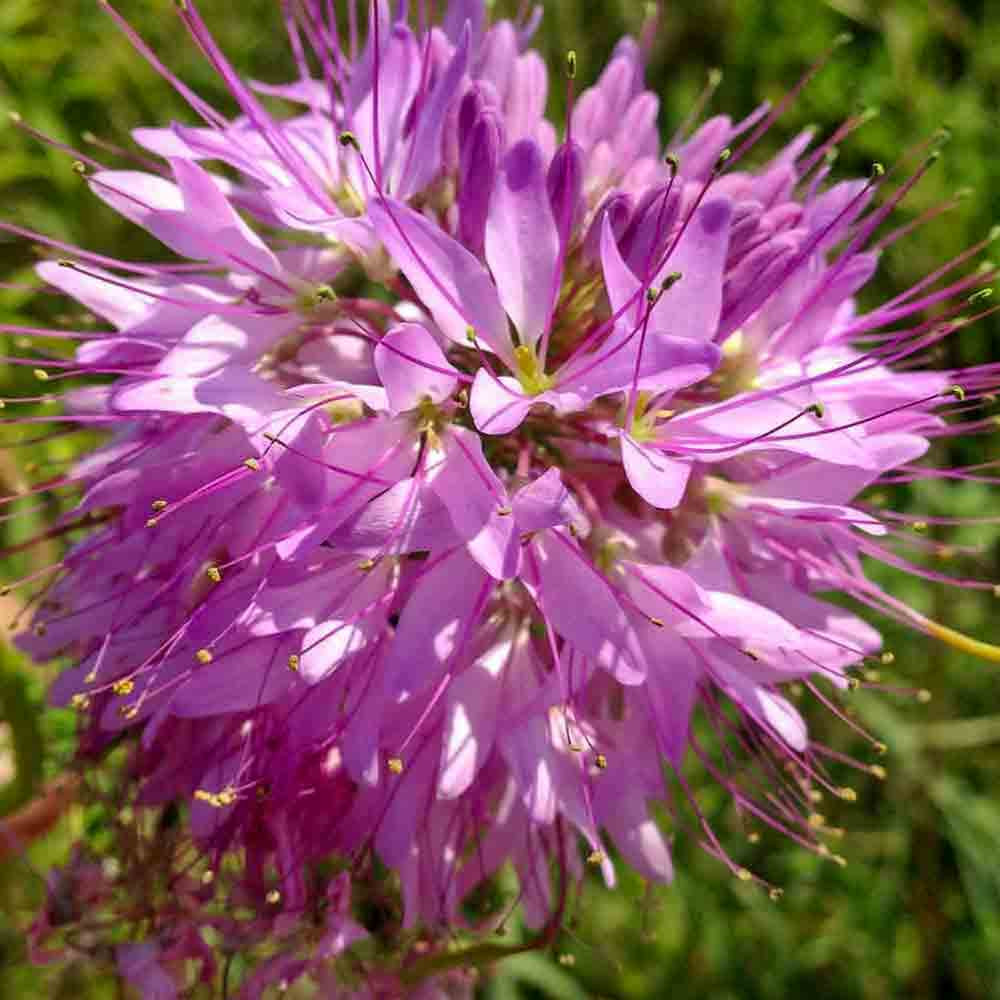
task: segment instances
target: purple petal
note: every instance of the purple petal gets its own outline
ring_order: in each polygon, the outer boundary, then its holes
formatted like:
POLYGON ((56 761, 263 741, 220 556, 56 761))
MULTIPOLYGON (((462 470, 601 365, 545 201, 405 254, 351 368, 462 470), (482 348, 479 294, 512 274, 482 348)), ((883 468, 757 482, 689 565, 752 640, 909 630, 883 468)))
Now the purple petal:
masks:
POLYGON ((448 509, 434 490, 412 478, 407 478, 398 483, 365 506, 357 515, 346 522, 330 537, 329 542, 337 548, 364 556, 389 555, 450 548, 462 542, 457 535, 448 509))
POLYGON ((550 531, 535 537, 530 547, 538 576, 535 586, 537 602, 555 629, 578 649, 622 683, 630 685, 641 683, 646 673, 646 661, 637 636, 622 605, 604 576, 593 566, 574 541, 560 531, 550 531))
POLYGON ((575 499, 563 483, 558 469, 552 468, 535 480, 520 489, 513 498, 512 505, 518 532, 535 532, 566 524, 579 524, 584 517, 575 499))
POLYGON ((637 443, 631 436, 622 433, 619 438, 624 469, 629 482, 633 489, 651 505, 660 509, 672 509, 679 505, 683 497, 691 471, 691 462, 671 458, 665 455, 654 446, 637 443))
POLYGON ((386 656, 385 690, 391 699, 405 701, 432 683, 447 669, 453 653, 467 642, 482 612, 485 588, 493 588, 492 580, 460 547, 425 571, 416 584, 403 610, 395 636, 386 656))
POLYGON ((387 393, 389 412, 394 415, 415 408, 425 397, 438 404, 451 395, 457 383, 457 370, 448 361, 432 335, 419 324, 407 323, 392 328, 375 347, 373 354, 375 368, 387 393))
POLYGON ((723 283, 729 240, 729 226, 732 210, 729 199, 717 199, 703 204, 687 225, 677 245, 670 254, 656 280, 660 283, 669 272, 681 272, 682 278, 664 293, 652 311, 650 325, 655 332, 702 341, 711 340, 716 332, 721 311, 723 283))
POLYGON ((477 337, 513 368, 513 360, 507 320, 490 277, 480 263, 459 244, 427 219, 393 199, 383 198, 370 202, 368 212, 377 233, 395 263, 405 275, 445 335, 456 343, 468 346, 468 326, 472 327, 477 337))
POLYGON ((467 790, 492 751, 498 724, 504 672, 509 669, 516 650, 514 639, 508 635, 476 660, 471 666, 452 681, 448 689, 438 787, 439 796, 446 799, 456 799, 467 790))
POLYGON ((494 376, 482 368, 476 374, 470 395, 470 410, 477 429, 483 433, 495 435, 507 434, 519 426, 536 401, 536 397, 525 395, 518 381, 510 376, 494 376))
POLYGON ((520 561, 520 550, 515 519, 508 503, 506 490, 484 457, 480 437, 470 430, 453 426, 443 440, 445 457, 432 481, 432 488, 447 508, 458 535, 465 540, 470 554, 495 579, 506 579, 516 575, 520 561))
POLYGON ((551 314, 559 254, 559 238, 551 208, 541 154, 536 144, 529 139, 514 145, 506 155, 495 187, 487 221, 485 239, 486 258, 496 283, 501 302, 520 335, 520 342, 534 346, 544 332, 551 314))

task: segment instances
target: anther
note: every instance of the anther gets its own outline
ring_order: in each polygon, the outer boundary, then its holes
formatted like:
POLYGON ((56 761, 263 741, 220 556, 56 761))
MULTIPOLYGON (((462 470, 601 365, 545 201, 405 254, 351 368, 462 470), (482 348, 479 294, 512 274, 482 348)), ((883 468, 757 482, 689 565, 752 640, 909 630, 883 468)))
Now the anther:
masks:
POLYGON ((753 876, 749 870, 745 868, 739 868, 735 874, 738 879, 743 882, 748 882, 752 880, 753 876))
POLYGON ((160 521, 156 518, 148 518, 144 525, 148 528, 153 528, 157 526, 160 521))
POLYGON ((871 775, 880 780, 885 780, 887 776, 887 771, 885 767, 877 764, 874 764, 869 766, 868 770, 871 775))
POLYGON ((215 874, 213 870, 209 869, 202 874, 201 879, 202 884, 206 886, 210 885, 214 882, 215 874))
POLYGON ((821 829, 826 823, 826 818, 824 815, 817 812, 813 812, 808 817, 807 821, 809 826, 815 829, 821 829))
POLYGON ((569 953, 563 953, 559 955, 558 960, 559 964, 566 967, 571 967, 575 966, 576 960, 575 956, 569 953))
POLYGON ((837 792, 838 797, 842 800, 849 803, 855 803, 857 800, 857 795, 856 790, 848 786, 845 786, 838 789, 837 792))
POLYGON ((113 683, 112 688, 115 694, 119 696, 125 696, 131 694, 134 689, 134 681, 129 678, 125 678, 117 680, 113 683))
POLYGON ((277 905, 281 900, 281 893, 276 889, 272 889, 267 893, 265 898, 267 903, 270 905, 277 905))
POLYGON ((48 381, 50 377, 48 372, 39 368, 35 368, 33 372, 34 377, 40 381, 48 381))
POLYGON ((587 857, 587 863, 594 866, 600 866, 605 861, 606 857, 605 853, 601 850, 597 849, 591 852, 587 857))
POLYGON ((474 327, 471 325, 467 325, 466 330, 466 338, 471 344, 475 345, 477 339, 474 327))
POLYGON ((874 752, 879 755, 885 755, 888 751, 888 745, 880 741, 876 741, 873 746, 874 752))
POLYGON ((598 769, 603 770, 607 768, 608 764, 607 757, 602 753, 598 753, 595 758, 595 764, 598 769))
POLYGON ((925 521, 917 521, 912 523, 912 529, 915 533, 922 534, 927 532, 928 528, 928 523, 925 521))
POLYGON ((402 759, 398 757, 393 757, 388 760, 387 765, 390 772, 395 775, 398 775, 402 773, 404 768, 404 763, 402 759))
POLYGON ((718 174, 723 169, 725 165, 732 156, 732 150, 726 146, 719 154, 713 168, 713 174, 718 174))
POLYGON ((967 297, 967 303, 970 305, 974 305, 992 298, 994 294, 994 289, 991 287, 986 287, 976 291, 967 297))
POLYGON ((890 651, 885 651, 880 655, 880 660, 883 665, 892 665, 895 661, 895 655, 890 651))
POLYGON ((73 709, 80 710, 84 710, 88 709, 91 703, 90 697, 80 693, 78 693, 73 695, 70 701, 70 704, 73 709))
POLYGON ((566 69, 567 77, 570 79, 575 79, 577 74, 577 53, 573 50, 569 50, 567 54, 566 69))
POLYGON ((81 176, 86 176, 86 165, 82 161, 76 160, 72 164, 72 168, 74 172, 81 176))
POLYGON ((951 395, 960 402, 966 400, 966 394, 964 389, 958 385, 952 385, 943 395, 951 395))
POLYGON ((256 458, 250 457, 243 461, 244 467, 253 472, 259 472, 261 467, 259 462, 256 458))
POLYGON ((928 704, 932 699, 932 694, 928 689, 924 688, 917 691, 916 696, 917 701, 922 704, 928 704))
POLYGON ((211 651, 206 648, 197 649, 195 656, 196 660, 202 665, 207 665, 212 662, 213 658, 211 651))
MULTIPOLYGON (((665 158, 665 163, 672 175, 676 175, 679 170, 680 165, 679 163, 679 159, 675 153, 668 153, 665 158)), ((999 225, 996 229, 1000 230, 1000 226, 999 225)))
POLYGON ((822 419, 825 413, 825 409, 822 403, 814 402, 805 409, 819 419, 822 419))
POLYGON ((206 569, 206 575, 211 582, 216 583, 220 583, 222 579, 222 575, 220 569, 216 566, 212 565, 206 569))
POLYGON ((366 558, 358 562, 357 569, 363 572, 367 572, 374 568, 375 564, 375 560, 371 558, 366 558))
POLYGON ((351 131, 344 131, 339 134, 338 140, 341 146, 346 147, 350 147, 360 152, 360 145, 356 136, 351 131))
POLYGON ((848 690, 852 692, 856 691, 861 687, 861 683, 858 679, 854 677, 847 678, 847 686, 848 690))
POLYGON ((505 505, 497 508, 497 514, 500 516, 510 516, 513 512, 512 507, 505 505))
POLYGON ((164 499, 156 499, 151 504, 151 508, 154 512, 158 512, 164 510, 168 505, 168 501, 164 499))
POLYGON ((749 844, 755 845, 760 843, 761 837, 757 831, 753 831, 747 834, 747 840, 749 844))
POLYGON ((21 123, 23 119, 21 114, 14 110, 8 112, 9 121, 16 125, 21 123))
POLYGON ((779 887, 774 887, 769 890, 768 896, 770 900, 776 902, 782 898, 784 891, 779 887))
POLYGON ((657 617, 653 616, 647 616, 647 620, 648 620, 650 624, 658 628, 662 628, 666 625, 663 620, 657 617))
POLYGON ((288 658, 288 668, 293 671, 298 671, 300 664, 300 657, 296 654, 291 654, 288 658))

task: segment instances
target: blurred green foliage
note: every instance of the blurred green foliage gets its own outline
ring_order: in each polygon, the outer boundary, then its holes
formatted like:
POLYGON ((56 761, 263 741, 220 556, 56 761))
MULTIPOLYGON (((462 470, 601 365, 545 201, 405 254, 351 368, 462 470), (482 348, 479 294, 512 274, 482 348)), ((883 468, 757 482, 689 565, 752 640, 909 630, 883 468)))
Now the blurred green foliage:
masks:
MULTIPOLYGON (((506 962, 483 987, 488 999, 609 997, 738 1000, 785 998, 805 989, 815 999, 872 1000, 888 997, 1000 998, 1000 724, 995 668, 886 624, 887 644, 896 654, 884 680, 932 690, 932 704, 863 691, 852 696, 858 719, 889 745, 887 782, 856 776, 857 804, 824 803, 831 824, 846 826, 845 869, 803 853, 767 834, 752 844, 718 791, 705 789, 705 808, 739 860, 785 888, 780 902, 733 879, 686 838, 678 839, 676 886, 651 894, 627 873, 615 893, 591 884, 576 907, 575 922, 552 956, 528 955, 506 962)), ((667 5, 650 63, 650 84, 662 97, 665 135, 682 120, 713 66, 725 71, 711 109, 743 116, 761 100, 778 98, 843 30, 854 34, 753 154, 758 160, 811 122, 826 136, 853 110, 877 107, 881 114, 843 144, 838 173, 866 173, 874 160, 890 164, 946 126, 953 135, 942 159, 899 210, 899 223, 969 187, 960 207, 888 250, 879 278, 866 293, 873 302, 900 290, 986 234, 1000 211, 1000 160, 995 153, 1000 97, 1000 22, 988 0, 825 0, 706 0, 696 5, 667 5)), ((88 132, 125 145, 134 125, 192 119, 183 102, 129 46, 93 0, 4 0, 0 5, 0 105, 63 141, 79 145, 88 132)), ((70 159, 7 127, 0 145, 2 216, 61 239, 122 256, 159 254, 153 241, 97 203, 72 169, 70 159)), ((80 818, 72 816, 24 858, 0 864, 0 997, 113 997, 114 989, 87 969, 38 970, 26 964, 21 932, 41 898, 43 871, 64 856, 80 818)), ((72 719, 43 707, 48 672, 24 665, 6 645, 0 652, 0 775, 13 768, 14 778, 0 789, 0 813, 25 801, 72 753, 72 719)), ((619 35, 638 29, 644 5, 634 0, 550 0, 540 38, 555 67, 575 48, 583 82, 593 79, 619 35)), ((202 0, 200 8, 241 71, 270 82, 291 78, 275 0, 202 0)), ((175 72, 223 110, 233 111, 231 101, 176 21, 169 0, 121 0, 119 7, 175 72)), ((996 640, 996 602, 880 570, 877 575, 901 599, 967 632, 996 640)), ((930 515, 978 517, 1000 513, 996 492, 980 484, 939 481, 889 499, 930 515)), ((0 452, 0 494, 44 478, 70 459, 73 445, 58 439, 0 452)), ((939 541, 979 547, 982 556, 953 560, 955 570, 1000 578, 1000 533, 994 525, 972 525, 937 535, 939 541)), ((993 317, 952 340, 944 364, 1000 358, 1000 323, 993 317)), ((43 295, 0 289, 0 322, 53 322, 61 305, 43 295)), ((31 242, 4 238, 0 240, 0 275, 9 283, 30 281, 31 242)), ((818 711, 810 717, 817 739, 865 759, 869 751, 846 727, 818 711)), ((37 532, 58 508, 52 502, 1 529, 6 546, 37 532)), ((0 396, 37 394, 30 369, 0 369, 0 396)), ((966 462, 1000 458, 995 436, 962 444, 950 458, 966 462)), ((4 559, 3 576, 14 577, 33 565, 24 555, 4 559)), ((16 339, 0 333, 0 354, 18 354, 16 339)), ((564 99, 557 82, 550 97, 554 108, 564 99)), ((7 598, 0 609, 6 623, 14 609, 7 598)))

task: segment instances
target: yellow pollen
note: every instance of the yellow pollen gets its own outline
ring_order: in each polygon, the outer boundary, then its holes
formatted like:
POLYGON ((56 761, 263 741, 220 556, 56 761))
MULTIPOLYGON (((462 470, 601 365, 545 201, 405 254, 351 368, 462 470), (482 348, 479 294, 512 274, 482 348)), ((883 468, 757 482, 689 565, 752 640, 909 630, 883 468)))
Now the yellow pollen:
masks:
POLYGON ((367 572, 374 568, 375 564, 375 560, 371 558, 367 558, 360 561, 357 565, 358 571, 367 572))
POLYGON ((288 659, 288 667, 293 671, 298 671, 300 664, 300 657, 295 654, 291 654, 288 659))
POLYGON ((249 470, 255 472, 259 472, 261 467, 259 461, 255 458, 251 457, 244 460, 243 465, 249 470))
POLYGON ((775 887, 770 889, 768 894, 770 900, 776 902, 780 900, 785 892, 779 887, 775 887))
POLYGON ((404 764, 402 759, 397 757, 389 758, 387 765, 390 772, 395 775, 398 775, 402 773, 404 768, 404 764))
POLYGON ((222 575, 220 569, 216 566, 209 566, 206 571, 206 575, 211 582, 216 583, 220 583, 222 579, 222 575))
POLYGON ((40 381, 45 381, 49 380, 50 376, 48 372, 42 369, 34 369, 33 373, 36 379, 40 381))
POLYGON ((123 678, 113 683, 113 690, 116 695, 123 696, 131 694, 134 689, 134 681, 129 678, 123 678))
POLYGON ((201 881, 203 885, 211 885, 214 881, 215 877, 215 873, 210 869, 204 872, 201 877, 201 881))
POLYGON ((168 501, 164 499, 157 499, 152 502, 151 508, 154 512, 158 512, 164 510, 168 505, 168 501))
POLYGON ((157 518, 149 518, 146 522, 146 528, 153 528, 157 526, 159 522, 157 518))
POLYGON ((538 395, 549 389, 553 384, 552 380, 542 369, 538 358, 533 348, 527 345, 521 345, 514 350, 518 379, 525 392, 530 395, 538 395))
POLYGON ((743 882, 748 882, 752 880, 753 876, 749 870, 745 868, 739 868, 735 874, 738 879, 743 882))
POLYGON ((922 704, 928 704, 932 699, 932 693, 927 689, 920 689, 916 695, 917 701, 922 704))
POLYGON ((887 776, 886 768, 877 764, 869 766, 869 772, 876 778, 880 780, 885 780, 887 776))
POLYGON ((598 769, 603 770, 607 768, 608 764, 607 758, 603 753, 598 753, 595 759, 595 763, 598 769))
POLYGON ((853 803, 857 801, 857 793, 852 787, 845 786, 838 789, 837 794, 839 798, 846 802, 853 803))
POLYGON ((648 616, 648 621, 654 626, 658 628, 663 628, 665 624, 663 620, 657 617, 653 616, 648 616))
POLYGON ((91 684, 96 681, 96 670, 91 670, 84 678, 85 683, 91 684))
POLYGON ((587 863, 594 866, 602 865, 606 857, 605 853, 601 850, 593 850, 587 857, 587 863))
POLYGON ((575 966, 576 962, 575 956, 569 953, 563 953, 558 957, 559 964, 566 967, 571 967, 575 966))
POLYGON ((72 708, 79 710, 85 710, 90 707, 91 701, 89 696, 79 693, 73 695, 70 703, 72 708))
POLYGON ((878 740, 873 746, 874 751, 876 754, 883 755, 888 752, 888 745, 878 740))
POLYGON ((202 648, 197 651, 195 655, 197 661, 202 665, 206 665, 212 662, 213 658, 211 651, 205 648, 202 648))
POLYGON ((267 903, 271 905, 277 905, 281 900, 281 893, 276 889, 272 889, 267 893, 265 898, 267 903))
POLYGON ((895 655, 890 651, 886 651, 881 654, 880 660, 883 665, 891 665, 895 660, 895 655))
POLYGON ((510 516, 513 512, 512 508, 506 505, 498 508, 496 513, 500 516, 510 516))
POLYGON ((755 845, 759 843, 761 839, 760 833, 754 831, 747 834, 747 841, 751 844, 755 845))
POLYGON ((822 814, 813 812, 808 818, 808 822, 809 826, 815 829, 818 829, 824 826, 826 822, 826 817, 822 814))

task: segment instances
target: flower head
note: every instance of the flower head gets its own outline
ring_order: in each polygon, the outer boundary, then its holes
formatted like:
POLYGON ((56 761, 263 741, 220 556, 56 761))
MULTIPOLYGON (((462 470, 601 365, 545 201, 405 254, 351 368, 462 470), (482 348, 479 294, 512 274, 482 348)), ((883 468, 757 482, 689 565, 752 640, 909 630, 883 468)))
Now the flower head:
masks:
MULTIPOLYGON (((178 14, 230 88, 241 115, 229 121, 174 80, 205 125, 138 130, 136 141, 162 158, 156 172, 100 169, 87 174, 94 193, 185 261, 144 266, 85 253, 39 265, 41 279, 94 311, 110 328, 85 335, 66 373, 116 376, 63 393, 64 413, 15 419, 102 428, 107 439, 51 488, 72 491, 64 529, 87 527, 48 579, 22 646, 39 659, 69 656, 52 698, 81 711, 81 753, 97 757, 127 733, 129 801, 178 825, 185 849, 165 849, 147 879, 171 890, 146 896, 159 935, 118 947, 120 975, 150 996, 173 996, 171 962, 187 957, 214 974, 197 925, 213 926, 231 951, 282 939, 244 985, 245 994, 307 975, 358 997, 383 974, 367 952, 368 987, 339 955, 373 936, 396 951, 395 990, 463 961, 440 950, 446 928, 495 929, 505 913, 473 918, 468 900, 504 865, 514 866, 523 918, 549 941, 564 911, 568 883, 592 865, 613 885, 616 857, 654 881, 673 877, 669 841, 650 804, 664 802, 739 877, 765 882, 732 859, 703 816, 680 768, 697 757, 746 817, 829 856, 814 796, 843 788, 786 690, 796 684, 830 706, 882 643, 874 628, 821 596, 834 591, 995 660, 999 651, 920 617, 864 576, 863 556, 905 564, 887 544, 897 525, 859 495, 872 484, 916 471, 932 439, 964 430, 956 415, 997 384, 997 367, 938 373, 914 364, 976 311, 963 297, 992 278, 981 272, 940 285, 943 274, 866 313, 854 299, 877 265, 876 229, 929 163, 887 195, 889 175, 832 183, 826 149, 805 133, 758 169, 745 158, 776 115, 766 106, 740 124, 718 117, 661 149, 655 97, 643 88, 641 47, 627 38, 560 128, 545 120, 546 69, 528 44, 534 23, 487 22, 485 4, 453 0, 439 28, 374 2, 364 46, 341 42, 330 10, 304 2, 291 33, 323 69, 281 87, 243 83, 214 42, 192 0, 178 14), (357 923, 363 905, 384 907, 379 921, 357 923), (296 107, 288 118, 271 111, 275 97, 296 107)), ((129 885, 117 883, 103 895, 126 913, 129 885)))

